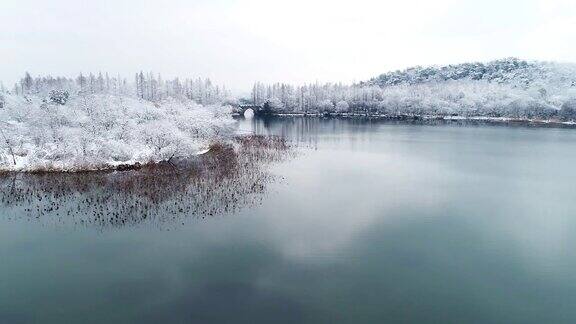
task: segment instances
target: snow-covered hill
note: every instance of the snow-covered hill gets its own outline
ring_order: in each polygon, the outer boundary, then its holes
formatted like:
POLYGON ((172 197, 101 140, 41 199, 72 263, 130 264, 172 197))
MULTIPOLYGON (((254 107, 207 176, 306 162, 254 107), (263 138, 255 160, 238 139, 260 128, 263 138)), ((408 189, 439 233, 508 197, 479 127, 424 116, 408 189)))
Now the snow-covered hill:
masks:
POLYGON ((515 58, 508 58, 485 63, 477 62, 443 66, 415 67, 383 74, 366 82, 362 82, 361 85, 377 85, 383 87, 397 85, 409 85, 456 80, 483 80, 500 84, 510 84, 522 86, 553 84, 567 87, 576 86, 576 65, 547 62, 534 62, 522 60, 515 58))

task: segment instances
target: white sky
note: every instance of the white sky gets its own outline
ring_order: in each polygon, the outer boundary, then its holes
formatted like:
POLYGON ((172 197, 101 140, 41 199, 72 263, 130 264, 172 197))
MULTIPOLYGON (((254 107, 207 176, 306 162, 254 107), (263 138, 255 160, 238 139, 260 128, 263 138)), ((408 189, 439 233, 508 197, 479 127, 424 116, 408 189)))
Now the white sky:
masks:
POLYGON ((165 77, 207 77, 238 91, 248 91, 254 81, 298 83, 320 81, 360 81, 387 71, 418 65, 457 63, 468 61, 482 61, 511 56, 532 59, 576 62, 576 0, 399 0, 395 1, 349 0, 286 0, 282 1, 260 0, 116 0, 0 0, 0 80, 10 86, 24 73, 75 76, 81 71, 119 73, 127 77, 140 70, 159 72, 165 77))

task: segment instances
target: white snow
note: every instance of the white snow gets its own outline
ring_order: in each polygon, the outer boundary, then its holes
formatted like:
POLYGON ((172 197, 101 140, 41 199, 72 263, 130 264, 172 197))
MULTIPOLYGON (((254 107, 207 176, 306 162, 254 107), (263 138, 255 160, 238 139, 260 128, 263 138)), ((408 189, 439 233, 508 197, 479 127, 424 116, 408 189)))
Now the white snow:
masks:
POLYGON ((212 106, 203 106, 187 99, 165 99, 156 103, 127 96, 104 94, 78 95, 68 100, 65 105, 55 104, 34 96, 23 97, 4 93, 4 107, 0 108, 0 171, 26 171, 47 170, 70 171, 103 169, 123 164, 154 162, 174 157, 183 157, 204 153, 209 144, 233 134, 233 123, 229 107, 216 105, 212 106))

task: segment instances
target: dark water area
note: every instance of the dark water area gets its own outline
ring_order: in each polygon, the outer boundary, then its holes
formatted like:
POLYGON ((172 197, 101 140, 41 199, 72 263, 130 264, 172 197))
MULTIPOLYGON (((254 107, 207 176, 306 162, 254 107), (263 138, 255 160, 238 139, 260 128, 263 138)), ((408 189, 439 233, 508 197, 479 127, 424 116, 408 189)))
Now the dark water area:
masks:
POLYGON ((576 195, 576 130, 457 122, 406 122, 326 118, 275 118, 238 120, 239 133, 265 135, 285 139, 290 147, 257 143, 236 143, 234 151, 224 149, 193 164, 160 167, 156 170, 54 177, 31 175, 0 179, 0 323, 383 323, 572 323, 576 321, 576 195))

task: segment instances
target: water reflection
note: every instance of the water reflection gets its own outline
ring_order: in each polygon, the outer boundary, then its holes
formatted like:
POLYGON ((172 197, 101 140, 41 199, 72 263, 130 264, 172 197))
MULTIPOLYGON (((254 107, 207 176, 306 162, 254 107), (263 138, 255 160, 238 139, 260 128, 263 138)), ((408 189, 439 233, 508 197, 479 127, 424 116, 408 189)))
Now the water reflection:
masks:
POLYGON ((289 148, 284 139, 278 136, 240 136, 231 144, 214 144, 208 153, 194 159, 147 165, 138 170, 118 172, 48 173, 39 174, 19 173, 7 174, 0 177, 1 194, 0 199, 8 218, 20 218, 35 219, 44 224, 72 224, 76 226, 96 227, 100 229, 149 224, 163 228, 184 223, 186 219, 214 217, 219 215, 233 213, 246 206, 258 204, 266 193, 268 185, 279 178, 268 172, 267 166, 272 162, 281 160, 289 155, 289 148))
POLYGON ((508 130, 514 128, 527 129, 532 128, 537 129, 574 130, 576 126, 550 123, 533 123, 520 121, 502 122, 486 120, 453 120, 431 119, 393 119, 361 117, 350 118, 342 117, 313 117, 291 116, 262 116, 258 118, 241 120, 240 130, 245 133, 275 135, 316 148, 319 142, 324 142, 331 138, 340 141, 342 136, 346 137, 352 135, 356 137, 361 136, 372 136, 384 126, 401 128, 419 132, 423 131, 422 126, 448 126, 452 128, 484 127, 488 126, 508 130))

